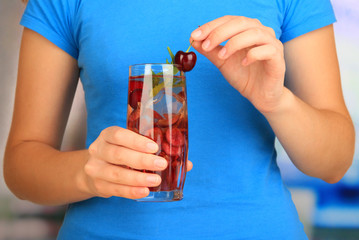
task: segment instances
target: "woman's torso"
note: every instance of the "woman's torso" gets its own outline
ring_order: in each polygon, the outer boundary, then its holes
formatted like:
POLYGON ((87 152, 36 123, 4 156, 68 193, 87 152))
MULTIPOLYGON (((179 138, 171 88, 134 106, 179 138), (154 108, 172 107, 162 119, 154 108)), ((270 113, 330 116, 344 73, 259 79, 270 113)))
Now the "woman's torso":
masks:
MULTIPOLYGON (((306 239, 288 190, 284 187, 276 161, 276 153, 274 147, 274 135, 267 121, 252 105, 227 83, 218 70, 204 57, 198 54, 197 66, 187 74, 188 107, 189 117, 189 158, 194 164, 193 170, 187 174, 183 201, 168 203, 138 203, 134 201, 115 197, 109 199, 95 198, 70 205, 58 239, 239 239, 306 239)), ((81 80, 84 86, 88 117, 87 147, 92 143, 104 128, 114 125, 126 127, 128 69, 129 65, 139 63, 164 62, 169 55, 166 49, 168 45, 174 51, 187 49, 191 32, 200 25, 224 15, 240 15, 258 19, 265 25, 273 28, 279 39, 283 18, 281 1, 261 1, 257 0, 221 1, 154 1, 72 0, 68 3, 77 2, 72 23, 74 40, 79 50, 78 64, 81 70, 81 80)))

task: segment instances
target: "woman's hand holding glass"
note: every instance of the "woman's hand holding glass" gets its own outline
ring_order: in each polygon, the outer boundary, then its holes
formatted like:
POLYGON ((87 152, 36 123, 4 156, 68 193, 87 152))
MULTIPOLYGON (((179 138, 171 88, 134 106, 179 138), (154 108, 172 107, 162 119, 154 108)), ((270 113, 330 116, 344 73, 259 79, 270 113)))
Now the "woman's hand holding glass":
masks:
MULTIPOLYGON (((167 166, 167 162, 164 158, 154 155, 158 149, 158 145, 150 139, 127 129, 116 127, 109 127, 101 132, 100 136, 89 146, 89 158, 84 168, 79 181, 79 189, 94 196, 105 197, 117 196, 126 198, 135 199, 146 197, 149 193, 148 187, 153 187, 158 186, 161 182, 161 178, 158 174, 144 173, 136 170, 149 170, 158 171, 164 170, 167 166)), ((192 163, 189 162, 187 170, 192 169, 192 163)))

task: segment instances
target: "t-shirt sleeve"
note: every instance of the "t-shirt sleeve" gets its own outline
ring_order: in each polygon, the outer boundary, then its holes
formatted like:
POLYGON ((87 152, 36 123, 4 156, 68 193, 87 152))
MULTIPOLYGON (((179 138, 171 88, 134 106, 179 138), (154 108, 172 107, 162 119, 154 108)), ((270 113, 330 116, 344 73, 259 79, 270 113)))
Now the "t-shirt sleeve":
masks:
POLYGON ((336 20, 332 6, 330 0, 285 0, 286 4, 283 22, 282 27, 282 34, 280 39, 283 43, 291 40, 299 36, 309 32, 331 24, 335 22, 336 20))
POLYGON ((78 48, 73 34, 74 30, 73 26, 74 16, 74 11, 70 4, 68 0, 30 0, 28 3, 24 13, 20 22, 21 25, 34 31, 40 34, 53 43, 61 49, 76 59, 78 58, 78 48))

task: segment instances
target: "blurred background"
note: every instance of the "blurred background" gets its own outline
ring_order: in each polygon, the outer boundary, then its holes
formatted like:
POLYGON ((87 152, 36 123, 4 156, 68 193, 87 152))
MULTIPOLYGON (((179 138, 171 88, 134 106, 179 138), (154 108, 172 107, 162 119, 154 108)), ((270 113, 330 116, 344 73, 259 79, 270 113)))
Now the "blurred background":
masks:
MULTIPOLYGON (((278 155, 278 160, 285 183, 290 189, 294 201, 308 236, 310 240, 359 240, 359 141, 357 141, 354 161, 352 166, 346 175, 338 184, 330 185, 320 180, 303 175, 291 163, 281 146, 277 143, 278 155)), ((45 207, 16 199, 5 186, 1 170, 0 175, 0 240, 45 240, 55 239, 63 217, 65 207, 45 207)), ((2 158, 11 121, 17 72, 18 57, 22 27, 18 24, 25 7, 20 0, 0 0, 0 157, 0 164, 2 165, 2 158)), ((338 54, 341 70, 344 94, 346 102, 354 122, 358 140, 359 136, 359 64, 357 56, 359 56, 359 7, 358 0, 332 0, 338 21, 335 25, 338 54)), ((71 113, 62 148, 66 150, 83 149, 85 134, 85 127, 84 120, 86 115, 83 97, 82 85, 79 85, 71 113)))

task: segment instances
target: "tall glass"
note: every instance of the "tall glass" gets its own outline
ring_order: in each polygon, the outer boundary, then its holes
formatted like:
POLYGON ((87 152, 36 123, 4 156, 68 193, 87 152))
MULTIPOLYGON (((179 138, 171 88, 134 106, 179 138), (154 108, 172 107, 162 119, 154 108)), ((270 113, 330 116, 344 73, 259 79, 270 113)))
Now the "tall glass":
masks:
POLYGON ((161 184, 157 187, 150 187, 150 195, 137 201, 175 201, 183 199, 183 190, 186 174, 186 162, 188 150, 188 124, 187 111, 186 80, 184 72, 178 70, 179 65, 167 64, 138 64, 130 66, 129 71, 128 107, 127 120, 127 128, 135 132, 150 138, 156 142, 159 146, 159 150, 156 154, 166 159, 168 163, 168 167, 163 171, 155 171, 141 170, 142 172, 155 173, 161 176, 162 180, 161 184))

